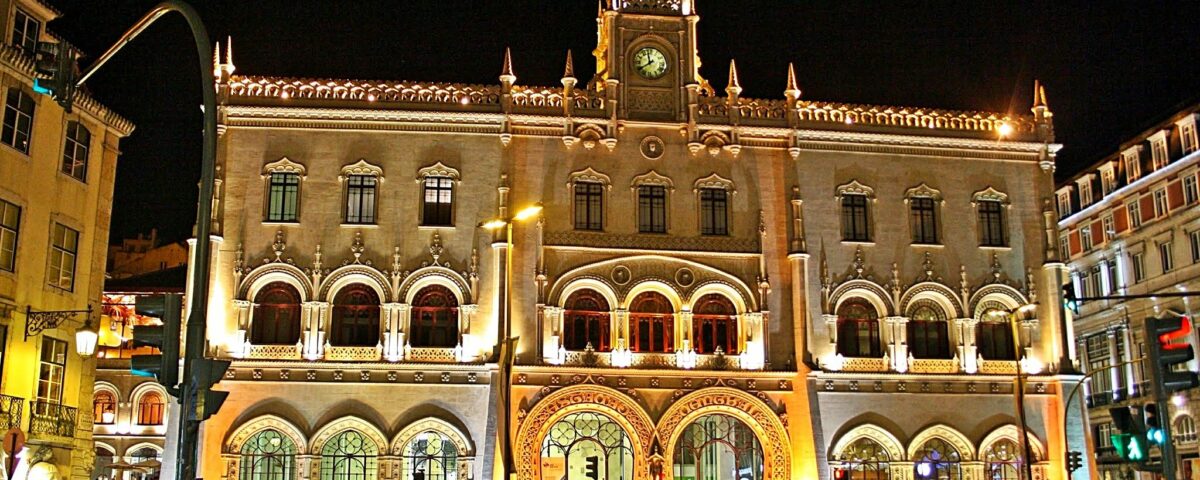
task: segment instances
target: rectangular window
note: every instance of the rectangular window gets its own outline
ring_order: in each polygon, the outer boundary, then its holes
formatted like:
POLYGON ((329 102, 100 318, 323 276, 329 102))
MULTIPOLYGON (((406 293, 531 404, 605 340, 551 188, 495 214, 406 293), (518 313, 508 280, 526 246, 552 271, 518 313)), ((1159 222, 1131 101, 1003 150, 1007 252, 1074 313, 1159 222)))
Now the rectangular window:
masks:
POLYGON ((1131 183, 1140 178, 1140 173, 1139 156, 1135 153, 1124 154, 1123 158, 1126 174, 1126 179, 1127 183, 1131 183))
MULTIPOLYGON (((1086 338, 1085 342, 1086 344, 1089 372, 1100 372, 1108 369, 1110 364, 1110 357, 1108 335, 1093 335, 1086 338)), ((1109 396, 1105 399, 1111 402, 1111 375, 1103 374, 1092 375, 1091 391, 1093 395, 1101 396, 1109 396)))
POLYGON ((1090 251, 1093 247, 1093 243, 1091 225, 1085 226, 1080 229, 1080 235, 1082 243, 1082 248, 1084 252, 1090 251))
POLYGON ((1200 189, 1197 184, 1197 178, 1195 174, 1189 174, 1183 178, 1182 183, 1185 202, 1189 205, 1196 203, 1200 198, 1200 189))
POLYGON ((843 237, 843 241, 853 241, 870 242, 868 207, 868 200, 865 195, 847 194, 842 197, 842 215, 843 237))
POLYGON ((0 141, 24 153, 28 153, 34 107, 34 103, 32 98, 17 88, 9 88, 7 95, 2 129, 0 129, 0 141))
POLYGON ((270 177, 267 221, 276 222, 294 222, 298 220, 298 201, 299 175, 295 173, 272 173, 270 177))
POLYGON ((453 198, 453 178, 430 176, 424 179, 423 212, 423 225, 430 226, 452 226, 453 198))
POLYGON ((1140 201, 1135 200, 1127 205, 1128 215, 1131 227, 1133 228, 1137 228, 1141 226, 1142 222, 1140 210, 1140 201))
POLYGON ((1093 202, 1092 193, 1092 185, 1090 177, 1088 179, 1079 184, 1080 199, 1081 207, 1085 207, 1089 205, 1093 202))
POLYGON ((50 337, 43 337, 39 368, 39 379, 36 399, 49 404, 62 404, 63 384, 65 375, 67 343, 50 337))
POLYGON ((1173 261, 1172 244, 1171 240, 1159 244, 1158 246, 1161 268, 1161 272, 1166 273, 1172 271, 1174 265, 1173 261))
POLYGON ((638 207, 639 233, 666 233, 666 228, 666 192, 663 186, 639 186, 638 191, 638 207))
POLYGON ((978 209, 980 236, 980 246, 1001 247, 1006 245, 1006 236, 1004 231, 1003 214, 1003 207, 1001 202, 992 200, 983 200, 978 202, 978 209))
POLYGON ((586 230, 599 231, 603 230, 603 185, 599 183, 587 182, 579 182, 574 185, 574 222, 576 230, 586 230))
POLYGON ((25 54, 31 57, 35 54, 40 33, 41 23, 25 12, 17 8, 14 16, 14 20, 11 43, 15 46, 21 48, 25 54))
POLYGON ((375 224, 375 208, 377 177, 370 175, 349 175, 347 182, 347 192, 346 223, 353 224, 375 224))
POLYGON ((728 193, 725 189, 715 188, 701 188, 700 193, 701 215, 701 235, 728 235, 728 206, 727 197, 728 193))
POLYGON ((1166 215, 1168 211, 1168 206, 1166 190, 1164 188, 1153 191, 1153 197, 1154 209, 1156 218, 1161 217, 1166 215))
POLYGON ((1106 294, 1114 294, 1119 287, 1117 258, 1115 257, 1107 261, 1107 272, 1109 280, 1109 288, 1106 294))
POLYGON ((1057 200, 1059 216, 1060 218, 1064 218, 1070 215, 1071 212, 1070 197, 1069 193, 1062 193, 1058 195, 1057 200))
POLYGON ((1194 123, 1180 125, 1181 146, 1184 154, 1188 154, 1197 150, 1197 137, 1194 123))
POLYGON ((1109 213, 1102 217, 1103 238, 1107 241, 1111 241, 1115 236, 1115 224, 1113 214, 1109 213))
POLYGON ((1200 230, 1189 232, 1189 234, 1191 257, 1193 263, 1200 262, 1200 230))
POLYGON ((1097 449, 1105 449, 1112 448, 1113 446, 1111 437, 1114 431, 1112 423, 1104 423, 1097 426, 1096 445, 1097 449))
POLYGON ((56 222, 53 227, 52 246, 50 253, 50 264, 47 272, 48 276, 48 283, 52 286, 66 290, 73 290, 75 268, 79 237, 79 232, 56 222))
POLYGON ((1092 267, 1088 278, 1087 285, 1088 289, 1092 292, 1092 296, 1100 296, 1102 293, 1102 269, 1100 264, 1097 264, 1092 267))
POLYGON ((936 209, 935 200, 931 198, 912 198, 910 201, 910 226, 912 234, 912 242, 918 244, 937 244, 938 240, 936 220, 936 209))
POLYGON ((1131 260, 1133 271, 1133 279, 1135 283, 1139 283, 1145 279, 1144 253, 1140 252, 1132 254, 1131 260))
POLYGON ((11 271, 15 271, 16 250, 20 224, 21 209, 17 205, 1 200, 0 201, 0 270, 11 271))
POLYGON ((1080 297, 1087 298, 1093 297, 1097 294, 1092 288, 1093 283, 1092 280, 1092 275, 1090 271, 1084 270, 1078 274, 1078 282, 1080 286, 1080 297))
POLYGON ((1111 167, 1106 168, 1101 171, 1101 178, 1102 194, 1106 195, 1115 190, 1116 183, 1115 180, 1115 170, 1111 167))
POLYGON ((1069 236, 1065 234, 1060 236, 1059 241, 1059 249, 1060 259, 1065 261, 1070 258, 1069 243, 1069 236))
POLYGON ((79 122, 72 121, 67 124, 62 172, 81 181, 86 181, 86 175, 91 137, 89 131, 79 122))
POLYGON ((1166 166, 1168 162, 1168 155, 1165 137, 1156 136, 1156 140, 1151 140, 1151 157, 1153 169, 1158 170, 1166 166))

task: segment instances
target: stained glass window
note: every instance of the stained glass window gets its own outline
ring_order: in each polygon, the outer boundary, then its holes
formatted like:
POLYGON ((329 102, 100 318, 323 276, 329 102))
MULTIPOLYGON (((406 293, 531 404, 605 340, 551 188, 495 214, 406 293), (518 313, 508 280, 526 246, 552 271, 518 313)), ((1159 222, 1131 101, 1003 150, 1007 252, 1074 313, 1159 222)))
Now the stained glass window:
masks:
POLYGON ((296 445, 290 438, 273 429, 267 429, 259 432, 250 437, 242 447, 241 454, 239 480, 293 480, 296 476, 296 445))
POLYGON ((756 480, 763 478, 763 451, 755 433, 739 419, 723 414, 710 414, 698 418, 684 429, 679 438, 674 456, 674 477, 698 480, 723 480, 727 479, 756 480))
POLYGON ((455 480, 459 478, 458 465, 458 452, 456 447, 450 439, 444 435, 433 431, 419 433, 403 448, 403 468, 402 479, 407 480, 455 480))
POLYGON ((358 431, 349 430, 338 433, 326 442, 321 451, 320 466, 321 480, 375 480, 376 476, 378 448, 374 442, 358 431))

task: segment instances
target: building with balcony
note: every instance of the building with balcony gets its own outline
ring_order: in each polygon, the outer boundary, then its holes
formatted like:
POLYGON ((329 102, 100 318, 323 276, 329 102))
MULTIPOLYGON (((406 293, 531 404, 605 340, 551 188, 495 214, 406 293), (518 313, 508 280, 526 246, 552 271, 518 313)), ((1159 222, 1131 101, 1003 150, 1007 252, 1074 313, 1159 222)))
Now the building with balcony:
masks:
POLYGON ((704 77, 696 47, 698 17, 689 0, 603 2, 597 16, 596 77, 577 80, 570 53, 557 87, 527 86, 518 81, 520 59, 504 54, 498 85, 311 79, 237 74, 228 43, 217 61, 220 130, 207 354, 233 361, 220 387, 231 396, 203 428, 201 475, 206 478, 397 479, 452 480, 501 478, 508 451, 518 479, 581 478, 592 463, 605 479, 694 478, 1016 478, 1023 461, 1021 426, 1013 406, 1015 373, 1025 371, 1031 469, 1038 478, 1066 478, 1065 449, 1090 452, 1081 406, 1066 412, 1065 394, 1078 382, 1070 339, 1058 307, 1067 269, 1058 256, 1052 173, 1057 146, 1044 90, 1035 87, 1032 115, 847 104, 803 99, 792 69, 779 99, 745 99, 733 61, 721 89, 704 77), (522 221, 518 213, 539 202, 541 214, 522 221), (479 225, 504 218, 512 233, 479 225))
MULTIPOLYGON (((1120 150, 1059 185, 1056 202, 1059 207, 1060 251, 1070 261, 1072 284, 1078 298, 1192 292, 1200 290, 1200 191, 1197 186, 1200 157, 1196 128, 1200 105, 1193 104, 1172 113, 1151 128, 1125 141, 1120 150)), ((1102 478, 1130 478, 1132 467, 1121 462, 1111 444, 1112 425, 1108 410, 1116 406, 1141 405, 1153 402, 1142 366, 1134 361, 1145 355, 1144 320, 1172 315, 1195 315, 1200 299, 1153 297, 1134 299, 1084 301, 1073 321, 1081 364, 1089 372, 1098 372, 1085 387, 1102 478)), ((1181 470, 1192 477, 1200 474, 1200 453, 1196 439, 1195 415, 1200 414, 1192 404, 1200 399, 1196 390, 1172 397, 1170 416, 1181 470)), ((1196 333, 1188 338, 1196 349, 1196 333)), ((1188 367, 1198 369, 1195 360, 1188 367)))
POLYGON ((92 417, 89 409, 95 362, 78 354, 75 333, 90 317, 94 327, 99 311, 119 140, 133 132, 132 124, 81 91, 68 112, 48 96, 35 93, 34 52, 39 42, 62 42, 44 27, 59 13, 39 0, 2 0, 0 6, 4 21, 4 42, 0 49, 0 85, 5 101, 0 134, 0 431, 19 430, 28 451, 27 458, 40 460, 39 473, 59 478, 88 479, 92 466, 92 417))

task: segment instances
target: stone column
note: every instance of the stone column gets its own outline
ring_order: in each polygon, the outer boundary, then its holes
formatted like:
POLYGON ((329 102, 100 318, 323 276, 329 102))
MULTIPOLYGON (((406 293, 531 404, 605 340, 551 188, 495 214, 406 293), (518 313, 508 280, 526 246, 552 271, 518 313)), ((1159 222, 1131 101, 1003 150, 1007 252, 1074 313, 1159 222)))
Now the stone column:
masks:
POLYGON ((236 358, 243 358, 248 354, 250 345, 248 337, 248 332, 252 325, 253 305, 250 301, 244 300, 233 300, 233 304, 237 315, 237 328, 233 333, 235 338, 230 343, 231 352, 228 352, 236 358))
POLYGON ((961 318, 953 320, 958 326, 960 337, 958 352, 960 362, 960 366, 964 372, 971 374, 976 373, 979 367, 978 362, 978 348, 976 342, 976 335, 975 331, 978 320, 970 318, 961 318))
MULTIPOLYGON (((1091 359, 1087 350, 1085 339, 1080 339, 1079 349, 1081 366, 1085 373, 1090 369, 1090 363, 1091 359)), ((1086 398, 1090 398, 1092 391, 1092 382, 1084 382, 1082 389, 1082 394, 1086 398)))
POLYGON ((828 341, 828 346, 824 356, 831 356, 837 354, 837 345, 838 337, 837 326, 838 318, 836 315, 828 314, 823 314, 822 317, 826 327, 828 341))
POLYGON ((382 355, 385 360, 391 362, 396 362, 403 359, 404 334, 401 330, 403 319, 401 312, 407 310, 407 305, 399 303, 386 303, 382 305, 383 323, 382 342, 383 350, 382 355))
MULTIPOLYGON (((560 307, 547 305, 542 308, 543 321, 542 336, 541 340, 542 344, 543 360, 552 364, 561 364, 563 360, 560 350, 562 346, 562 325, 563 309, 560 307)), ((599 345, 595 347, 599 350, 599 345)))
POLYGON ((693 336, 693 313, 689 310, 682 310, 674 315, 675 327, 675 343, 680 349, 695 351, 696 349, 695 343, 696 339, 693 336))
POLYGON ((317 360, 323 357, 327 328, 325 324, 328 316, 329 304, 325 302, 305 302, 304 309, 307 313, 307 322, 304 326, 302 353, 303 358, 310 360, 317 360))
POLYGON ((914 465, 913 462, 902 462, 894 461, 889 463, 890 474, 890 478, 894 480, 909 480, 914 477, 913 472, 914 465))
POLYGON ((907 371, 909 367, 908 357, 907 338, 906 326, 909 320, 907 317, 885 317, 884 322, 887 326, 887 339, 881 338, 881 342, 887 342, 888 348, 885 350, 890 357, 892 362, 891 368, 896 371, 902 373, 907 371))
MULTIPOLYGON (((1108 359, 1109 366, 1115 367, 1121 362, 1117 342, 1117 328, 1113 326, 1107 329, 1108 359)), ((1123 384, 1119 368, 1111 368, 1107 374, 1110 375, 1111 381, 1112 397, 1114 401, 1120 400, 1125 394, 1126 389, 1123 384)), ((1080 362, 1087 362, 1086 357, 1086 347, 1079 350, 1080 362)), ((1087 363, 1082 363, 1085 367, 1087 363)))
MULTIPOLYGON (((746 328, 738 330, 741 337, 739 345, 741 350, 742 364, 742 369, 760 369, 765 367, 765 339, 763 329, 763 313, 759 312, 742 313, 740 323, 746 328)), ((798 344, 795 348, 805 348, 798 344)))
POLYGON ((319 455, 309 455, 301 454, 296 456, 297 468, 298 476, 297 480, 314 480, 319 478, 319 455))
POLYGON ((481 351, 476 338, 471 329, 475 315, 478 310, 478 304, 468 304, 459 307, 462 352, 463 352, 461 361, 472 361, 480 356, 481 351))

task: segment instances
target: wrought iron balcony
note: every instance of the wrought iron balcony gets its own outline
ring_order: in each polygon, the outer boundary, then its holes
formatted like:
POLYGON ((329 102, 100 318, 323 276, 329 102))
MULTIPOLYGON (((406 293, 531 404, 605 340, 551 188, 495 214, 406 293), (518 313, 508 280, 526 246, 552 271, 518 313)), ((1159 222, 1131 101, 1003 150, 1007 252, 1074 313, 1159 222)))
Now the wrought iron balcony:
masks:
POLYGON ((30 422, 29 433, 71 438, 75 433, 77 418, 77 412, 76 408, 39 400, 30 400, 30 422))
POLYGON ((0 395, 0 430, 7 431, 13 428, 20 428, 22 419, 22 414, 24 399, 6 395, 0 395))

